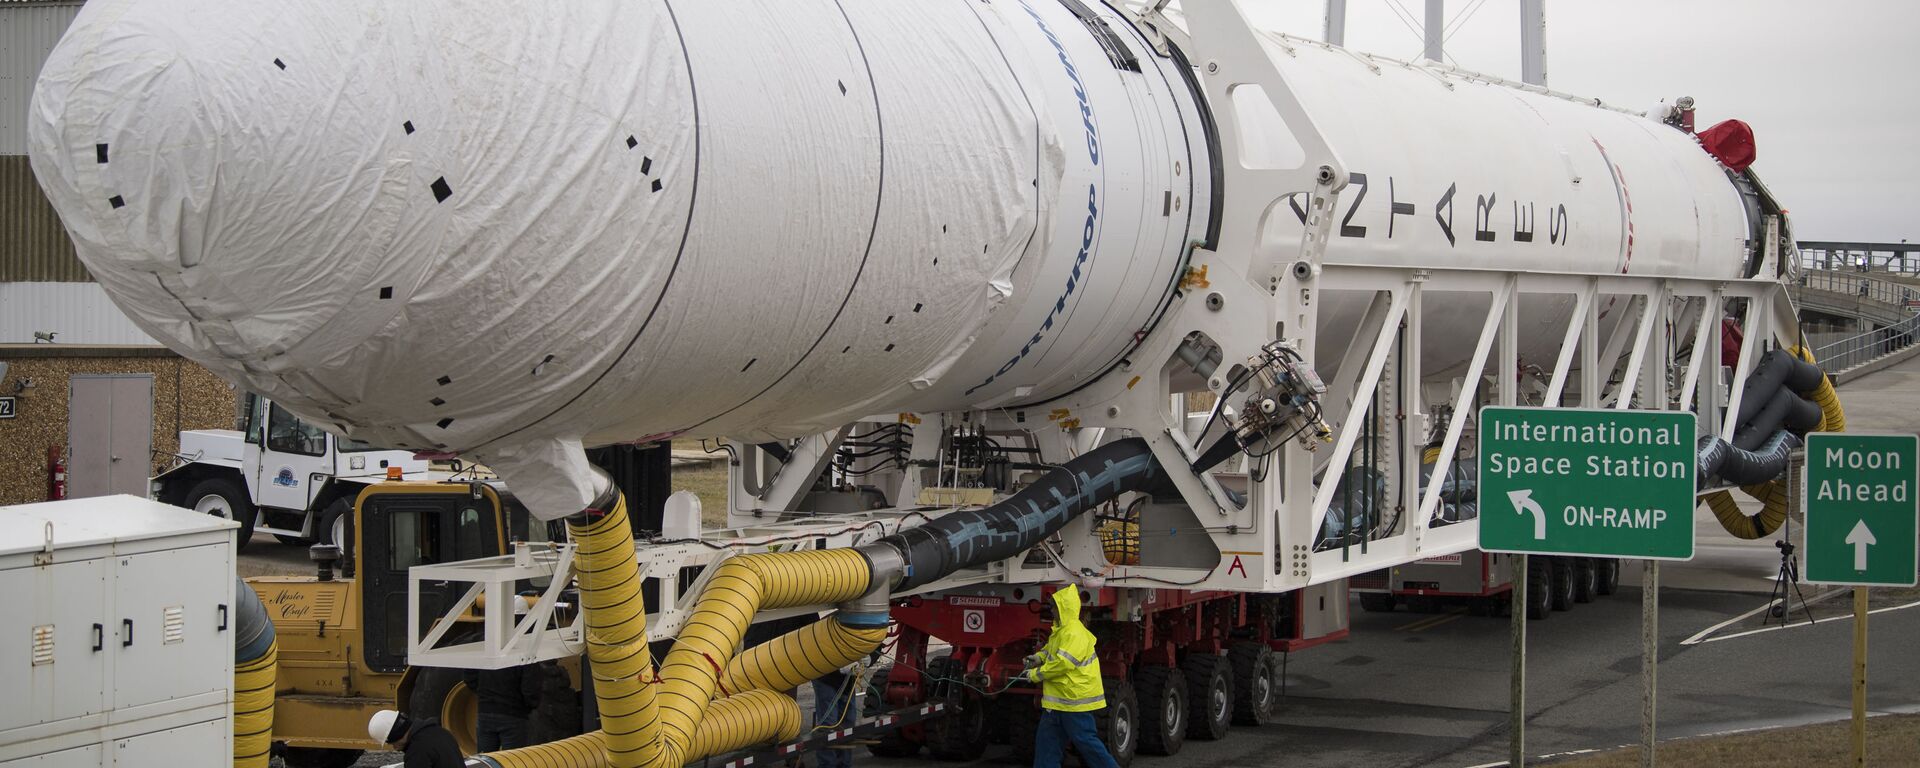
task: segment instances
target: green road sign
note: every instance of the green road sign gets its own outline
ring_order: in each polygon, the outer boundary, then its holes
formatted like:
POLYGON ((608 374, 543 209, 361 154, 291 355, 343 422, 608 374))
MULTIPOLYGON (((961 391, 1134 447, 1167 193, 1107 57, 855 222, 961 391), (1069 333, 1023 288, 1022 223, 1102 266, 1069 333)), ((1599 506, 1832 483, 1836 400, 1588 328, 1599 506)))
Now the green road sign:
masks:
POLYGON ((1695 417, 1688 412, 1507 407, 1488 407, 1481 409, 1479 447, 1480 548, 1484 551, 1688 560, 1694 555, 1695 417))
POLYGON ((1917 539, 1916 534, 1916 492, 1920 487, 1916 475, 1917 436, 1844 433, 1812 433, 1807 438, 1803 495, 1805 515, 1802 550, 1805 556, 1804 579, 1807 583, 1886 586, 1913 586, 1916 582, 1917 539))

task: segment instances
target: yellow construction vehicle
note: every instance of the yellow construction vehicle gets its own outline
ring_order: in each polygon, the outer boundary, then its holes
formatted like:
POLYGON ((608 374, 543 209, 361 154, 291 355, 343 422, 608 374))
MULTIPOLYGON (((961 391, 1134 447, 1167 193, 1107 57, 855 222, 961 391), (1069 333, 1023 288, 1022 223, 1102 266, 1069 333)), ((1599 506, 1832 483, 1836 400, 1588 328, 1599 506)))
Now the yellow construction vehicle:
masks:
MULTIPOLYGON (((259 577, 248 580, 267 608, 279 640, 278 680, 273 733, 290 768, 341 768, 352 765, 363 750, 384 748, 368 738, 366 723, 376 710, 393 708, 441 720, 469 754, 475 751, 477 702, 458 669, 408 668, 408 569, 416 565, 467 560, 503 554, 509 541, 545 540, 545 524, 529 524, 529 515, 496 481, 416 482, 398 480, 368 486, 357 497, 348 548, 315 545, 317 575, 259 577)), ((425 584, 420 591, 420 612, 435 616, 459 597, 446 585, 425 584)))

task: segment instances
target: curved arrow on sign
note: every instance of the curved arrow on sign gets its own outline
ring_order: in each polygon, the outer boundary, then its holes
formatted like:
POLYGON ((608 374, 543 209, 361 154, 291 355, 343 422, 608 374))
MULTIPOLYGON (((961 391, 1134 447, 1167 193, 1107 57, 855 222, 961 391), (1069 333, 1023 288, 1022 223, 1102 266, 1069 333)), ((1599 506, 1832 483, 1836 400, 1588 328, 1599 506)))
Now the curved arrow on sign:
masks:
POLYGON ((1517 514, 1532 514, 1534 522, 1534 539, 1539 540, 1546 540, 1546 518, 1544 510, 1538 503, 1531 499, 1531 489, 1521 489, 1507 492, 1509 497, 1515 508, 1517 514))

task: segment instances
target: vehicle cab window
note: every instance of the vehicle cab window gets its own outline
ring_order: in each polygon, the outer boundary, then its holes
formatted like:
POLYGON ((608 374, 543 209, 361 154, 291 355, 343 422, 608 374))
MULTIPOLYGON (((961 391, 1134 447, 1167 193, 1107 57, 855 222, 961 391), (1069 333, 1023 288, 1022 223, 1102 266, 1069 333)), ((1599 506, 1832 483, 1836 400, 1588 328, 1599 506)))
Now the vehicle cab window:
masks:
POLYGON ((256 393, 247 392, 244 398, 244 413, 240 427, 244 435, 245 442, 257 445, 261 443, 261 436, 263 401, 256 393))
POLYGON ((300 420, 277 404, 272 404, 269 408, 266 446, 269 451, 315 456, 325 455, 327 435, 323 430, 300 420))

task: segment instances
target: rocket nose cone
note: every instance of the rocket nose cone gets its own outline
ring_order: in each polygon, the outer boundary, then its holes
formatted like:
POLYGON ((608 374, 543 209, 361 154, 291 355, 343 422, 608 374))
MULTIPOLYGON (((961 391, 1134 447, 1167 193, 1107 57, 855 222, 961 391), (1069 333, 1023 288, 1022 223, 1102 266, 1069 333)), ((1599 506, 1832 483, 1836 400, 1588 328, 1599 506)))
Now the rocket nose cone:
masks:
MULTIPOLYGON (((245 4, 96 0, 85 7, 44 66, 33 100, 30 128, 34 171, 75 241, 79 257, 128 314, 166 344, 200 359, 217 357, 244 364, 286 354, 343 310, 351 295, 367 287, 379 251, 369 241, 393 236, 391 221, 353 214, 373 211, 393 163, 378 149, 387 128, 381 95, 348 90, 353 53, 300 30, 327 29, 326 8, 271 9, 245 4), (324 226, 326 220, 356 222, 358 227, 324 226)), ((362 339, 334 334, 325 343, 338 351, 362 339)))
POLYGON ((42 67, 34 92, 29 119, 30 152, 37 177, 93 268, 111 273, 123 263, 153 269, 179 265, 180 248, 156 237, 165 211, 152 204, 163 193, 190 199, 196 196, 184 189, 191 177, 181 174, 188 166, 201 164, 208 104, 198 93, 183 47, 187 42, 135 3, 107 2, 85 6, 42 67))

